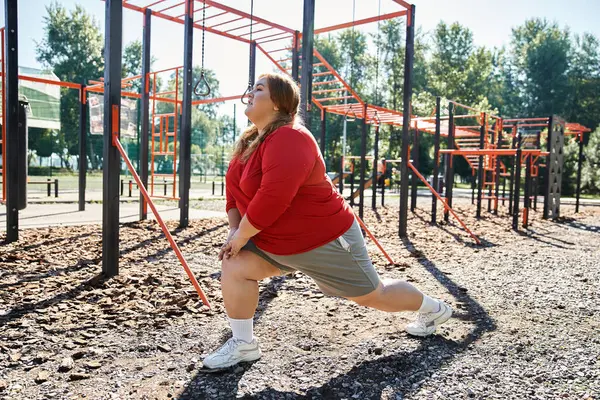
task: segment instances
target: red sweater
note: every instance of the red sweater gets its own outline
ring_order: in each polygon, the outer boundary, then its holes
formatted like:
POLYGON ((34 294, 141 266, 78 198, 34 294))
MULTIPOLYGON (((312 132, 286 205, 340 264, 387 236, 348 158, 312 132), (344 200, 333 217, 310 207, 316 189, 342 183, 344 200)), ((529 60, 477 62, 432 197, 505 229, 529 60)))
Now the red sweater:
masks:
POLYGON ((270 134, 244 164, 235 158, 231 161, 226 177, 227 211, 236 207, 242 216, 246 215, 250 223, 262 232, 251 238, 259 248, 276 255, 289 255, 305 252, 321 246, 337 238, 350 228, 354 220, 353 212, 331 182, 325 171, 325 164, 317 144, 313 136, 306 128, 299 126, 292 127, 281 127, 270 134))

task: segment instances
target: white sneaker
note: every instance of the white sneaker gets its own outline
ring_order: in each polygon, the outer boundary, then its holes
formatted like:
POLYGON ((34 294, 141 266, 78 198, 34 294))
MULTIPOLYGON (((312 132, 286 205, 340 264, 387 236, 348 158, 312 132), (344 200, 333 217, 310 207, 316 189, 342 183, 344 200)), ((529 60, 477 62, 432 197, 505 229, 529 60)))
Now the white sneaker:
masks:
POLYGON ((405 329, 407 333, 416 336, 427 336, 434 333, 437 327, 447 321, 451 317, 453 312, 452 308, 443 302, 440 301, 440 309, 438 312, 426 313, 420 313, 417 320, 407 325, 405 329))
POLYGON ((254 338, 252 342, 249 343, 232 337, 219 349, 206 357, 203 361, 204 367, 211 369, 220 369, 227 368, 242 362, 255 361, 261 357, 261 352, 256 338, 254 338))

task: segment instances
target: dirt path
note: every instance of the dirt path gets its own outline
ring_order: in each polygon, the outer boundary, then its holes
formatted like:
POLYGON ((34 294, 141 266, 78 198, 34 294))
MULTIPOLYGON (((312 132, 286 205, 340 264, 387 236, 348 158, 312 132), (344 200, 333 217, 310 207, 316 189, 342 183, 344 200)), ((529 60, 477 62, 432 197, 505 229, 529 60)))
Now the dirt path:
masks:
POLYGON ((535 212, 529 235, 512 232, 508 216, 490 216, 475 222, 473 209, 466 205, 458 208, 475 233, 484 233, 485 246, 475 246, 472 240, 454 225, 430 227, 424 210, 409 218, 410 239, 403 242, 397 237, 397 208, 379 209, 380 222, 371 211, 365 219, 397 263, 390 267, 370 241, 368 246, 381 277, 406 279, 427 292, 448 301, 456 310, 455 317, 434 336, 420 340, 409 337, 401 330, 413 314, 390 314, 366 309, 341 299, 324 297, 310 280, 301 274, 288 278, 277 278, 263 283, 255 327, 264 355, 260 361, 217 374, 203 373, 200 359, 229 336, 220 291, 217 251, 227 232, 225 219, 194 221, 189 229, 177 233, 177 238, 196 275, 214 305, 212 310, 203 307, 154 222, 124 224, 121 233, 121 275, 110 280, 102 280, 100 262, 101 230, 99 226, 49 228, 24 231, 18 244, 0 246, 0 399, 77 398, 105 399, 230 398, 283 399, 288 398, 360 399, 565 398, 595 398, 600 391, 600 265, 600 209, 590 208, 576 216, 565 206, 559 224, 545 221, 535 212))

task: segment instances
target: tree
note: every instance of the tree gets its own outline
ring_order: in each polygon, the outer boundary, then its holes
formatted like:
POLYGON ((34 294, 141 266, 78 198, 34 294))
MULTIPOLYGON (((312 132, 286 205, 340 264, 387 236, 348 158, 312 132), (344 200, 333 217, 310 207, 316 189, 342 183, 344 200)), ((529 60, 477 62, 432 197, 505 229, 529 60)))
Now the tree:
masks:
POLYGON ((585 159, 582 170, 582 185, 588 192, 597 194, 600 193, 600 127, 599 127, 590 134, 588 143, 584 151, 585 159))
POLYGON ((571 47, 570 35, 568 29, 561 30, 556 23, 551 23, 544 19, 537 18, 528 20, 522 25, 512 30, 511 48, 511 61, 515 68, 514 78, 519 91, 520 102, 525 115, 530 116, 545 116, 553 114, 563 114, 566 108, 569 88, 568 70, 571 47))
POLYGON ((590 34, 584 34, 574 38, 572 57, 570 57, 569 80, 569 87, 570 87, 566 111, 565 115, 569 121, 575 121, 584 125, 594 130, 600 122, 600 40, 596 37, 590 34))
MULTIPOLYGON (((50 68, 63 81, 78 83, 83 83, 90 79, 99 77, 104 67, 104 61, 102 56, 103 44, 103 38, 100 32, 98 22, 79 5, 69 12, 56 1, 46 8, 47 14, 44 18, 44 37, 41 42, 36 43, 37 60, 45 66, 50 68)), ((79 93, 72 89, 61 89, 61 129, 58 136, 59 148, 57 152, 61 159, 62 163, 68 167, 68 155, 78 155, 79 113, 79 93)), ((101 138, 93 138, 92 140, 101 140, 101 138)))

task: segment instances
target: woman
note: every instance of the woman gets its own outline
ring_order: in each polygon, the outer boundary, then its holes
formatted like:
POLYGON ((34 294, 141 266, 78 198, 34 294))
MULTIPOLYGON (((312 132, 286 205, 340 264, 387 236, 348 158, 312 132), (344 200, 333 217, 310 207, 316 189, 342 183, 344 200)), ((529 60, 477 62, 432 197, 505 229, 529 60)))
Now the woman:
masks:
POLYGON ((361 305, 389 312, 419 311, 419 318, 405 328, 411 335, 424 336, 435 333, 436 327, 449 319, 453 311, 448 305, 425 295, 408 283, 397 280, 381 281, 370 260, 360 228, 352 211, 335 188, 326 173, 323 159, 316 141, 308 130, 299 124, 296 116, 300 99, 298 86, 290 78, 275 74, 265 74, 259 78, 249 96, 245 113, 253 124, 243 134, 236 145, 226 177, 227 211, 230 229, 227 241, 219 253, 222 264, 221 282, 223 299, 233 335, 220 349, 205 358, 203 366, 213 369, 226 368, 244 361, 252 361, 260 358, 261 352, 253 332, 253 318, 258 302, 258 280, 298 271, 312 277, 324 294, 347 298, 361 305))

